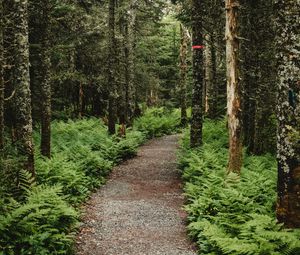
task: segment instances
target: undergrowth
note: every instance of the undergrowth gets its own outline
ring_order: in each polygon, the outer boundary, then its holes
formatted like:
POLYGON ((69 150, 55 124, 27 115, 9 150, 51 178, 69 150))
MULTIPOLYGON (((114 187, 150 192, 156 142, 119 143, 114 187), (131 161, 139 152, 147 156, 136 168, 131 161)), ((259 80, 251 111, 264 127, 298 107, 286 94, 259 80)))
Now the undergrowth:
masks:
MULTIPOLYGON (((162 108, 154 108, 146 111, 144 115, 135 121, 133 128, 129 129, 125 138, 108 135, 106 126, 98 119, 94 118, 75 121, 61 122, 52 122, 52 156, 50 160, 39 155, 39 148, 36 148, 36 183, 32 182, 32 176, 21 169, 16 158, 6 156, 1 158, 0 175, 0 255, 16 254, 21 255, 33 254, 37 255, 52 254, 71 254, 75 234, 79 220, 79 206, 88 196, 92 190, 102 185, 113 166, 124 160, 132 157, 136 154, 138 146, 142 144, 147 138, 158 136, 176 131, 179 123, 179 111, 167 111, 162 108)), ((35 132, 35 145, 40 144, 40 134, 35 132)))
POLYGON ((199 254, 221 255, 225 254, 236 255, 300 255, 300 231, 285 230, 282 225, 278 224, 275 219, 276 183, 276 161, 271 155, 259 156, 245 156, 241 177, 234 174, 226 175, 226 170, 228 151, 228 140, 225 121, 212 122, 208 120, 204 126, 204 145, 199 149, 193 150, 189 149, 188 132, 183 139, 179 155, 179 166, 183 171, 183 177, 185 181, 185 191, 188 201, 185 208, 188 213, 189 226, 188 224, 189 233, 199 246, 199 254))
POLYGON ((178 109, 174 110, 168 110, 164 108, 149 108, 142 117, 138 118, 134 123, 134 128, 144 133, 148 139, 149 138, 158 137, 164 135, 171 134, 180 130, 180 112, 178 109))

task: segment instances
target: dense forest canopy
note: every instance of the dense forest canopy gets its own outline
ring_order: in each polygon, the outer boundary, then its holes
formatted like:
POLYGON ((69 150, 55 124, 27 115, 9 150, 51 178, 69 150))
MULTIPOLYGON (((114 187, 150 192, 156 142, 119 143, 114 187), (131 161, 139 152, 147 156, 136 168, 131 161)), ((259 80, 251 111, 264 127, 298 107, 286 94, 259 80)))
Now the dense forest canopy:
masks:
MULTIPOLYGON (((288 228, 300 228, 300 60, 300 0, 174 0, 170 1, 152 0, 0 0, 0 141, 1 161, 0 172, 0 254, 54 254, 58 248, 64 255, 72 250, 72 238, 67 234, 74 231, 78 216, 76 208, 88 196, 88 192, 104 182, 105 177, 113 165, 135 154, 137 148, 145 139, 182 130, 188 130, 189 139, 185 136, 180 158, 184 170, 194 164, 194 158, 206 158, 205 149, 217 158, 216 150, 226 151, 226 166, 222 163, 223 179, 236 177, 242 183, 250 156, 277 157, 277 199, 271 202, 272 213, 277 217, 273 230, 281 223, 288 228), (49 215, 40 213, 48 197, 52 197, 50 215, 55 213, 58 219, 48 224, 43 222, 49 215), (219 147, 209 147, 206 141, 215 142, 207 128, 216 129, 216 140, 225 137, 227 142, 219 147), (55 227, 64 216, 66 220, 61 226, 55 227), (36 220, 20 221, 29 215, 36 220), (19 221, 15 230, 11 227, 19 221), (38 214, 31 216, 31 210, 38 214)), ((193 225, 194 237, 213 242, 203 246, 209 254, 274 254, 275 248, 268 253, 251 252, 216 248, 222 241, 213 239, 212 228, 201 225, 193 225)), ((296 235, 297 231, 291 233, 288 243, 281 244, 291 250, 289 254, 298 254, 300 248, 297 242, 291 241, 296 235)), ((199 186, 190 172, 184 173, 191 185, 199 186)), ((202 217, 193 215, 190 220, 196 222, 202 217)), ((272 164, 264 164, 268 171, 274 168, 272 164)), ((214 172, 214 166, 205 166, 210 169, 214 172)), ((199 178, 205 176, 204 171, 199 178)), ((279 227, 276 233, 283 229, 279 227)))

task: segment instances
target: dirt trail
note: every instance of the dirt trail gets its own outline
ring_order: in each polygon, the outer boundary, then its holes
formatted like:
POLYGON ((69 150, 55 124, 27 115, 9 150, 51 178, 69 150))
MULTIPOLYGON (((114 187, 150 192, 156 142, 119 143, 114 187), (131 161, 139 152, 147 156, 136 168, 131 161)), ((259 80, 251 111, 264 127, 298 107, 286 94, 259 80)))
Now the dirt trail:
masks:
POLYGON ((114 169, 107 184, 94 194, 86 205, 82 228, 77 238, 76 254, 81 255, 170 255, 196 255, 192 245, 188 240, 185 228, 185 214, 181 209, 184 200, 181 187, 180 175, 176 167, 176 151, 178 136, 172 135, 150 141, 139 149, 138 156, 125 162, 114 169))

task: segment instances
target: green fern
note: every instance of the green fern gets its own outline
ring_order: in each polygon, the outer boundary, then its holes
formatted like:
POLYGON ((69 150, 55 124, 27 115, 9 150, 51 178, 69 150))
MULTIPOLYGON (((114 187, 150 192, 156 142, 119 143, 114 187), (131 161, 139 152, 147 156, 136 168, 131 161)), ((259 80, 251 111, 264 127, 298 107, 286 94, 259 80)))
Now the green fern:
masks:
MULTIPOLYGON (((162 108, 154 108, 147 111, 145 115, 135 122, 135 127, 128 129, 125 139, 108 135, 106 126, 99 120, 95 118, 64 122, 52 122, 52 159, 42 157, 39 153, 39 148, 36 149, 36 186, 31 175, 26 171, 22 170, 16 157, 1 159, 0 170, 0 254, 8 255, 13 254, 27 255, 32 254, 70 254, 78 221, 78 213, 73 207, 78 205, 88 197, 90 191, 104 183, 107 175, 115 164, 136 154, 138 146, 144 142, 147 137, 159 136, 177 131, 180 116, 179 111, 168 112, 162 108)), ((36 145, 40 144, 40 135, 37 131, 34 135, 36 145)))
POLYGON ((226 175, 227 155, 227 140, 224 120, 217 122, 207 121, 204 126, 204 143, 201 149, 189 150, 188 135, 187 131, 184 137, 179 152, 179 162, 185 182, 185 193, 189 203, 184 207, 188 213, 189 227, 189 233, 196 241, 202 254, 215 254, 220 255, 224 254, 237 255, 247 254, 264 255, 277 255, 282 254, 293 255, 300 254, 300 236, 298 231, 286 230, 276 221, 274 213, 276 197, 276 161, 271 155, 259 156, 245 156, 245 163, 240 177, 234 174, 226 175))

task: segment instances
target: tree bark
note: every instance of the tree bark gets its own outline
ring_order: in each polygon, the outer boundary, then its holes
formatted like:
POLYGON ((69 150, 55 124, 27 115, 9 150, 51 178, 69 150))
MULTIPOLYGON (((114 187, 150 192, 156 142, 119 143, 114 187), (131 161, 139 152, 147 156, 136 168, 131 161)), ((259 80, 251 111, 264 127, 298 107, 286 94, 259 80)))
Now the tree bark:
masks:
POLYGON ((112 135, 116 133, 115 124, 116 124, 117 114, 117 104, 116 100, 118 96, 116 78, 116 53, 115 46, 116 48, 115 27, 115 9, 116 5, 115 0, 110 0, 109 3, 109 20, 108 24, 109 28, 109 37, 108 44, 109 49, 108 70, 108 87, 109 91, 108 122, 108 132, 112 135))
POLYGON ((50 70, 51 66, 50 55, 50 36, 51 32, 50 25, 50 19, 51 5, 50 0, 38 0, 29 2, 29 9, 33 11, 29 17, 29 25, 30 29, 29 40, 30 45, 34 45, 35 46, 30 48, 30 79, 32 95, 32 101, 37 105, 33 109, 32 116, 37 116, 41 123, 41 138, 40 151, 43 156, 50 158, 51 154, 51 97, 50 70))
POLYGON ((226 50, 227 72, 227 113, 228 117, 229 139, 229 153, 228 172, 234 172, 239 174, 241 169, 242 163, 242 127, 241 104, 241 96, 240 71, 239 54, 240 46, 239 39, 238 14, 240 5, 239 4, 239 0, 226 0, 226 50))
POLYGON ((275 41, 273 36, 276 32, 274 28, 272 0, 263 1, 255 0, 250 1, 244 1, 243 7, 241 11, 241 29, 240 33, 242 38, 247 38, 241 42, 241 53, 242 65, 241 70, 243 93, 243 126, 244 144, 247 148, 247 151, 252 154, 259 155, 269 152, 275 152, 275 146, 274 142, 275 134, 271 130, 276 128, 274 124, 273 117, 275 113, 275 92, 274 87, 276 74, 274 45, 275 41))
POLYGON ((181 124, 184 128, 186 126, 188 121, 187 116, 187 101, 186 97, 187 91, 186 83, 187 77, 187 68, 188 40, 188 32, 186 28, 185 28, 183 24, 180 25, 181 34, 181 38, 180 57, 180 77, 179 86, 180 84, 179 93, 180 100, 181 114, 181 124))
POLYGON ((40 60, 41 68, 40 66, 41 84, 40 83, 42 99, 41 106, 41 154, 49 158, 51 157, 51 94, 50 71, 51 64, 50 59, 50 38, 49 40, 50 32, 50 4, 49 0, 43 2, 42 28, 41 35, 41 45, 40 60))
POLYGON ((127 23, 125 35, 125 52, 126 74, 126 121, 128 125, 132 125, 135 109, 135 81, 134 83, 135 77, 135 56, 134 52, 135 46, 135 34, 136 16, 137 0, 131 0, 130 3, 129 8, 127 12, 126 23, 127 23))
POLYGON ((3 49, 4 51, 3 42, 4 22, 3 17, 3 3, 1 0, 0 5, 0 151, 2 151, 4 147, 4 91, 4 56, 3 49))
POLYGON ((203 91, 203 43, 202 20, 201 12, 202 8, 202 1, 198 0, 192 0, 192 20, 193 42, 193 77, 194 83, 193 87, 192 104, 192 118, 191 123, 190 144, 192 148, 197 147, 202 145, 202 137, 203 115, 203 110, 202 99, 203 91))
POLYGON ((16 133, 19 153, 26 158, 25 162, 25 168, 35 176, 34 165, 34 149, 32 137, 32 128, 31 105, 30 76, 29 78, 29 54, 28 31, 28 0, 15 0, 14 3, 16 8, 14 24, 15 43, 14 48, 15 48, 14 65, 14 78, 15 98, 14 103, 16 119, 16 133))
POLYGON ((80 82, 79 86, 78 105, 78 117, 80 120, 83 116, 83 105, 84 93, 83 86, 82 82, 80 82))
POLYGON ((299 34, 300 28, 300 18, 299 14, 300 4, 300 0, 276 0, 276 6, 277 16, 276 23, 278 34, 276 40, 277 44, 278 76, 278 103, 277 116, 279 125, 277 137, 278 163, 278 189, 277 216, 278 220, 290 228, 299 228, 300 226, 300 141, 300 136, 299 132, 300 128, 300 64, 299 60, 300 38, 299 34))
POLYGON ((217 112, 217 102, 218 90, 216 82, 216 51, 214 41, 214 35, 207 34, 206 36, 205 51, 204 49, 205 57, 205 93, 205 111, 208 117, 212 119, 216 118, 217 112))

